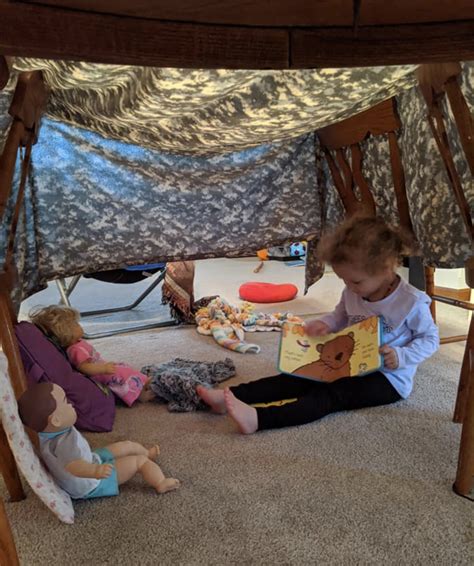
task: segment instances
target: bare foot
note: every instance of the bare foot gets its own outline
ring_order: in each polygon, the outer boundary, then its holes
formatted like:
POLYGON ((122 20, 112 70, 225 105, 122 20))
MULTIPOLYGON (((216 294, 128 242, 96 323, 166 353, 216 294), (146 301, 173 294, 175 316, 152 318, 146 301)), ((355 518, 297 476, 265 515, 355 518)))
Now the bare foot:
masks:
POLYGON ((153 391, 145 386, 140 393, 138 397, 138 401, 143 402, 148 402, 154 399, 155 395, 153 391))
POLYGON ((226 407, 224 399, 224 391, 220 389, 210 389, 200 385, 196 387, 196 391, 198 395, 211 409, 214 413, 221 414, 226 414, 226 407))
POLYGON ((166 493, 166 492, 178 489, 180 486, 180 481, 176 479, 172 478, 166 478, 158 485, 157 489, 158 493, 166 493))
POLYGON ((239 430, 242 434, 251 434, 257 431, 258 427, 258 417, 256 409, 244 403, 236 398, 228 387, 224 391, 224 397, 225 405, 230 416, 234 420, 238 426, 239 430))
POLYGON ((152 446, 148 451, 148 459, 149 457, 152 461, 153 460, 160 454, 160 450, 159 445, 155 444, 157 445, 152 446))

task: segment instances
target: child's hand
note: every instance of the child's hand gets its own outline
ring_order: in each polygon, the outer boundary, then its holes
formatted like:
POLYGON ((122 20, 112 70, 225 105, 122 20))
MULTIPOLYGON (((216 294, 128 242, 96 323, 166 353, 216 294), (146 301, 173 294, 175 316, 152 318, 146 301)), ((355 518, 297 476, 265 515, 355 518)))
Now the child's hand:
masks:
POLYGON ((395 350, 387 345, 380 346, 379 352, 383 355, 384 361, 384 366, 388 369, 394 369, 398 368, 399 362, 397 354, 395 350))
POLYGON ((104 373, 108 374, 112 374, 116 373, 116 364, 112 362, 108 362, 104 364, 104 373))
POLYGON ((96 464, 96 469, 94 474, 94 478, 99 479, 108 478, 111 474, 113 469, 113 465, 109 464, 98 464, 97 466, 96 464))
POLYGON ((305 322, 304 326, 307 336, 319 336, 327 334, 331 331, 327 324, 319 320, 316 319, 305 322))

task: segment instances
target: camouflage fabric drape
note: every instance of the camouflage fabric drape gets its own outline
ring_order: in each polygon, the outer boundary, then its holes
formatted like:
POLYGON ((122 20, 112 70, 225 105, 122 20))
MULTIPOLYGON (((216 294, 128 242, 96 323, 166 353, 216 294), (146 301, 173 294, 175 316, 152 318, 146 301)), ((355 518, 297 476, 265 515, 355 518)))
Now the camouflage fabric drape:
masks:
MULTIPOLYGON (((307 287, 321 276, 321 266, 314 255, 315 243, 323 227, 335 225, 342 217, 342 208, 313 131, 358 112, 396 94, 402 127, 397 136, 402 155, 411 217, 427 264, 443 267, 460 267, 472 251, 439 154, 426 119, 426 110, 415 83, 414 67, 280 71, 243 71, 159 69, 47 61, 35 59, 16 59, 11 83, 0 94, 0 145, 11 121, 7 113, 17 71, 43 68, 51 93, 38 144, 33 148, 32 165, 17 237, 16 262, 23 279, 17 297, 24 297, 41 288, 49 279, 156 261, 187 261, 198 258, 246 256, 261 248, 309 238, 306 280, 307 287)), ((373 192, 379 213, 397 222, 387 140, 382 137, 363 142, 365 176, 373 192)), ((447 124, 456 164, 471 211, 474 207, 474 185, 449 112, 447 124)), ((464 63, 461 87, 470 106, 474 110, 474 63, 464 63)), ((12 213, 14 198, 9 201, 0 236, 0 264, 3 258, 7 225, 12 213)))

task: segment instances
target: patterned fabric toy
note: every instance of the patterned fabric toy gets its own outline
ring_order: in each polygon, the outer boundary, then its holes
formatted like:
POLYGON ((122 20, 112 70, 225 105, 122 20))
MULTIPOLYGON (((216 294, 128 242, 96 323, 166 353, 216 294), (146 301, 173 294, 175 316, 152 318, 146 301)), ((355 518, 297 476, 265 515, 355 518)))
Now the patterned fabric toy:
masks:
POLYGON ((244 332, 267 331, 279 331, 285 322, 302 322, 302 319, 289 313, 279 313, 269 314, 254 312, 254 305, 247 302, 242 302, 240 307, 232 306, 224 298, 218 297, 206 306, 198 310, 195 317, 198 333, 205 335, 212 335, 218 344, 228 349, 241 353, 259 353, 261 348, 257 344, 245 343, 244 332))

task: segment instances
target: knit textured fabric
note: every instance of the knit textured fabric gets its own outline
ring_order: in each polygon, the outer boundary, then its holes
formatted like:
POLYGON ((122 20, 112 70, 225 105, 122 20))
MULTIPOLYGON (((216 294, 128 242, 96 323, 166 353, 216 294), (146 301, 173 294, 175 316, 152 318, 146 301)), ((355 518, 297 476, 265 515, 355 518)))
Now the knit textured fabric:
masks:
POLYGON ((155 393, 157 400, 167 403, 169 412, 188 412, 200 409, 205 409, 206 405, 201 401, 196 392, 196 386, 201 385, 211 387, 235 375, 235 364, 230 358, 216 362, 202 362, 176 358, 168 362, 158 365, 150 365, 142 367, 141 372, 151 378, 150 385, 151 390, 155 393))

